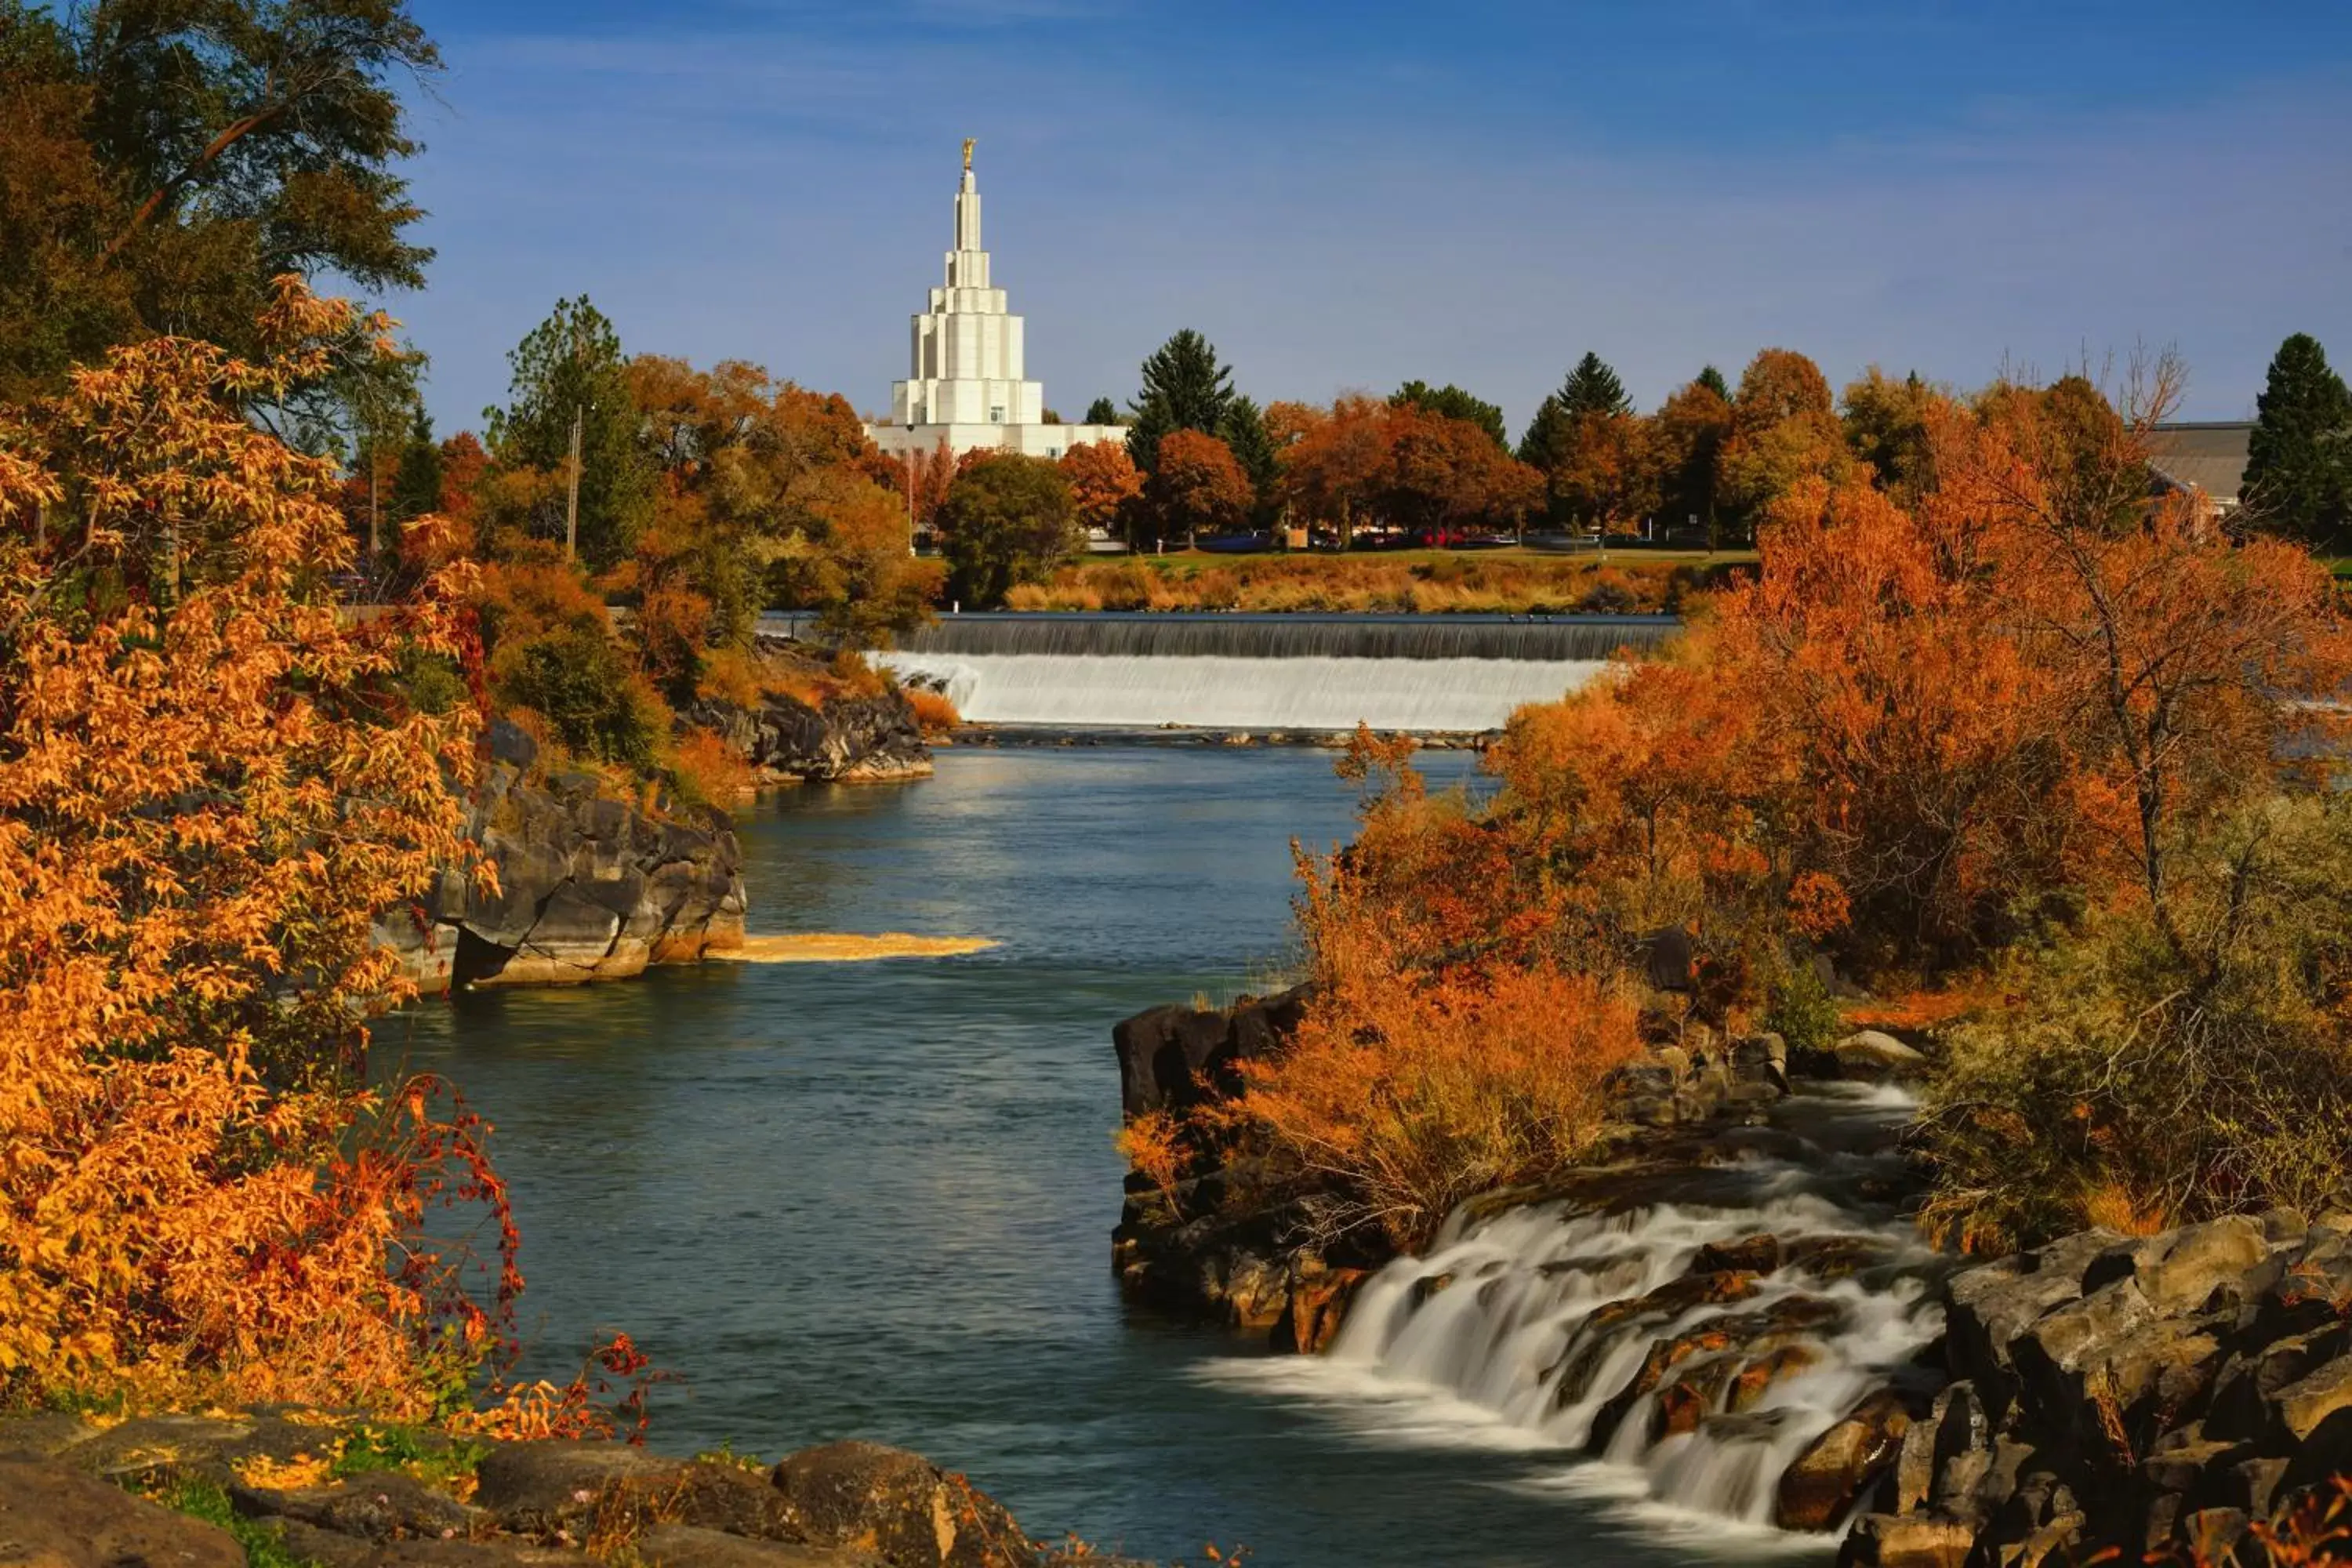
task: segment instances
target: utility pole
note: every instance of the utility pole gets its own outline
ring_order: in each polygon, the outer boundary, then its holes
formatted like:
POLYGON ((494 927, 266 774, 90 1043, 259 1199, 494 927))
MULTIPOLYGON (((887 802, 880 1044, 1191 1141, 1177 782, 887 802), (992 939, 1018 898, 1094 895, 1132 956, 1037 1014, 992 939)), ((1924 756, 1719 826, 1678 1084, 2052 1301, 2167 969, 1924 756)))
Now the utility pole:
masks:
POLYGON ((582 466, 583 410, 577 404, 570 437, 568 469, 568 489, 566 531, 566 563, 575 560, 579 488, 582 466))

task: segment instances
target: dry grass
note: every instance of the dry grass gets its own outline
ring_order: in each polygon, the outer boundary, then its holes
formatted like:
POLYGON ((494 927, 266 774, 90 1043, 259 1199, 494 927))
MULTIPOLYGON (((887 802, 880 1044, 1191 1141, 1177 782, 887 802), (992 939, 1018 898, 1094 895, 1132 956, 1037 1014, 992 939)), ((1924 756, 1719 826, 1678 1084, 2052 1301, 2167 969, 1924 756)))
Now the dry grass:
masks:
POLYGON ((1445 614, 1627 613, 1676 609, 1728 563, 1631 562, 1508 552, 1461 555, 1432 552, 1387 554, 1305 554, 1234 558, 1208 556, 1087 562, 1061 568, 1045 583, 1015 586, 1007 596, 1008 607, 1026 611, 1203 611, 1445 614))
POLYGON ((907 688, 904 693, 923 732, 928 735, 947 732, 961 724, 961 715, 952 700, 943 693, 923 688, 907 688))
POLYGON ((695 800, 723 806, 753 793, 757 782, 751 767, 714 731, 692 728, 683 731, 673 743, 669 771, 683 793, 695 800))
POLYGON ((843 649, 828 662, 803 654, 730 649, 718 649, 705 655, 698 680, 699 694, 748 709, 759 707, 767 698, 786 698, 817 709, 839 698, 877 697, 887 689, 887 679, 854 649, 843 649))

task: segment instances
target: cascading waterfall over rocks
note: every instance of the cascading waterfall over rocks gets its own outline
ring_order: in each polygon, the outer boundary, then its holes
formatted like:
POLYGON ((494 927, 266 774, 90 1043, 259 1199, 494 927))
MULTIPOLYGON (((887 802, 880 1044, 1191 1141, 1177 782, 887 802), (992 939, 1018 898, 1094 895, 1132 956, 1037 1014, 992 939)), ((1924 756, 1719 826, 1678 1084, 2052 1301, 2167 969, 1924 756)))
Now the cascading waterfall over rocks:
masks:
POLYGON ((1386 731, 1465 732, 1496 729, 1523 703, 1553 700, 1593 678, 1620 649, 1654 647, 1680 628, 1665 616, 1521 618, 1436 616, 1018 614, 951 616, 910 634, 902 648, 877 657, 900 678, 939 688, 973 722, 1073 727, 1196 727, 1341 731, 1364 722, 1386 731))
POLYGON ((1937 1282, 1947 1265, 1881 1200, 1896 1179, 1891 1137, 1909 1102, 1893 1090, 1800 1095, 1781 1125, 1727 1131, 1739 1152, 1728 1163, 1655 1172, 1626 1181, 1615 1194, 1457 1215, 1426 1256, 1393 1261, 1362 1287, 1327 1356, 1277 1372, 1321 1403, 1426 1395, 1434 1410, 1474 1411, 1541 1446, 1606 1463, 1574 1475, 1585 1488, 1759 1526, 1817 1531, 1837 1529, 1853 1512, 1943 1376, 1916 1361, 1943 1333, 1937 1282))

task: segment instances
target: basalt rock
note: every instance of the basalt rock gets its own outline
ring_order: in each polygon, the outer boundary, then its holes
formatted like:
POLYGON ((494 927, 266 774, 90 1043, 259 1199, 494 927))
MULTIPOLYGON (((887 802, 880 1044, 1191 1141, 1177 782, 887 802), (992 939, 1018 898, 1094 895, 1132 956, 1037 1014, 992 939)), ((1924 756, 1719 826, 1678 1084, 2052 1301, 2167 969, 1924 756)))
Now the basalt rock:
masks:
MULTIPOLYGON (((1287 1194, 1267 1206, 1236 1208, 1228 1195, 1250 1190, 1247 1158, 1225 1150, 1196 1148, 1171 1190, 1130 1173, 1124 1209, 1113 1238, 1114 1267, 1129 1297, 1163 1310, 1215 1321, 1291 1351, 1318 1352, 1334 1338, 1357 1282, 1393 1255, 1373 1227, 1359 1227, 1338 1247, 1320 1247, 1305 1239, 1319 1233, 1312 1195, 1287 1194)), ((1789 1092, 1786 1046, 1776 1034, 1722 1038, 1702 1023, 1661 1013, 1647 1021, 1654 1040, 1642 1057, 1617 1070, 1610 1082, 1609 1122, 1597 1160, 1635 1156, 1653 1139, 1669 1134, 1704 1142, 1715 1123, 1748 1121, 1789 1092)), ((1287 1047, 1313 998, 1311 987, 1302 986, 1264 998, 1245 998, 1224 1010, 1164 1005, 1123 1020, 1112 1028, 1125 1117, 1191 1110, 1227 1098, 1240 1089, 1240 1064, 1276 1057, 1287 1047)))
POLYGON ((740 755, 747 759, 763 783, 878 783, 929 776, 933 771, 932 760, 912 707, 902 691, 893 689, 870 697, 833 697, 818 707, 784 695, 768 695, 753 709, 719 699, 702 699, 680 715, 686 723, 716 731, 740 755))
POLYGON ((1867 1398, 1857 1409, 1814 1441, 1782 1475, 1775 1497, 1773 1521, 1780 1529, 1813 1532, 1828 1531, 1843 1520, 1874 1482, 1895 1462, 1910 1425, 1910 1415, 1898 1396, 1884 1390, 1867 1398))
POLYGON ((677 808, 659 816, 604 794, 594 775, 560 773, 541 788, 523 782, 536 757, 528 735, 505 720, 490 726, 492 759, 469 812, 467 830, 497 868, 496 891, 446 871, 424 904, 379 917, 377 938, 394 951, 421 991, 439 992, 456 985, 565 984, 633 976, 653 964, 690 962, 742 945, 745 900, 737 837, 727 814, 713 807, 677 808))
POLYGON ((2092 1230, 1950 1279, 1946 1352, 1955 1380, 1905 1436, 1888 1481, 1844 1545, 1843 1562, 1941 1561, 1965 1535, 1967 1561, 2010 1565, 2109 1552, 2226 1559, 2254 1525, 2297 1506, 2352 1467, 2352 1331, 2337 1310, 2347 1271, 2346 1233, 2286 1213, 2231 1216, 2140 1238, 2092 1230))
POLYGON ((1236 1063, 1276 1055, 1299 1026, 1313 991, 1301 985, 1265 999, 1245 998, 1226 1010, 1207 1010, 1174 1005, 1154 1008, 1113 1026, 1113 1045, 1119 1064, 1123 1110, 1129 1118, 1164 1109, 1185 1110, 1237 1089, 1236 1063))
MULTIPOLYGON (((916 1454, 866 1443, 838 1443, 801 1451, 769 1468, 734 1460, 667 1458, 625 1443, 549 1441, 496 1444, 481 1457, 467 1486, 375 1470, 283 1488, 262 1483, 307 1458, 311 1475, 351 1426, 348 1416, 268 1406, 253 1410, 146 1416, 109 1428, 40 1415, 0 1416, 0 1568, 242 1568, 247 1555, 230 1533, 133 1494, 179 1480, 220 1484, 238 1515, 296 1560, 327 1568, 593 1568, 599 1560, 643 1563, 646 1568, 1040 1568, 1066 1562, 1140 1568, 1084 1549, 1043 1555, 1001 1503, 916 1454)), ((450 1454, 452 1440, 425 1432, 416 1440, 450 1454)))
POLYGON ((54 1461, 16 1454, 0 1458, 0 1563, 33 1568, 126 1568, 134 1564, 171 1565, 174 1568, 245 1568, 246 1552, 227 1531, 131 1495, 119 1487, 54 1461))
POLYGON ((773 1472, 773 1486, 785 1500, 787 1516, 804 1540, 816 1545, 870 1552, 898 1568, 1034 1568, 1038 1555, 1008 1510, 965 1482, 912 1453, 871 1443, 842 1442, 803 1451, 783 1460, 773 1472))

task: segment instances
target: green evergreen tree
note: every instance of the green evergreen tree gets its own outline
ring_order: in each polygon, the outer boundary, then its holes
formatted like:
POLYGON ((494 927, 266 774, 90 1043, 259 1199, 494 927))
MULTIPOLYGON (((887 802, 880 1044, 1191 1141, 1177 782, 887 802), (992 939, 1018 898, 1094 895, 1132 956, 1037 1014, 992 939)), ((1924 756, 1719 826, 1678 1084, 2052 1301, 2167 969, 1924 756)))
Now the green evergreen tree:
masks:
POLYGON ((1557 397, 1565 412, 1571 416, 1589 413, 1615 414, 1631 413, 1633 405, 1620 378, 1596 353, 1588 351, 1568 375, 1557 397))
POLYGON ((1113 400, 1106 396, 1097 396, 1087 407, 1082 423, 1093 426, 1109 426, 1120 423, 1120 416, 1113 400))
POLYGON ((1510 448, 1502 409, 1451 384, 1440 388, 1433 388, 1421 380, 1406 382, 1389 400, 1392 406, 1414 406, 1437 415, 1473 423, 1487 432, 1500 448, 1510 448))
POLYGON ((1237 394, 1233 399, 1216 434, 1225 441, 1261 504, 1270 494, 1276 478, 1276 459, 1273 445, 1265 425, 1262 411, 1253 399, 1237 394))
POLYGON ((1142 391, 1130 405, 1135 417, 1128 437, 1129 453, 1139 468, 1148 473, 1155 468, 1160 442, 1176 430, 1189 429, 1217 436, 1234 396, 1230 368, 1221 363, 1212 344, 1197 331, 1187 329, 1180 331, 1141 364, 1142 391))
MULTIPOLYGON (((489 448, 499 464, 563 475, 567 470, 574 420, 581 429, 577 551, 593 569, 605 570, 628 554, 652 507, 653 468, 639 441, 640 416, 629 394, 620 341, 611 322, 584 297, 563 301, 508 355, 512 375, 509 408, 485 410, 489 448)), ((549 514, 534 519, 536 532, 561 540, 564 532, 563 503, 559 498, 549 514)))
POLYGON ((938 516, 942 552, 949 569, 948 593, 955 602, 981 608, 1000 606, 1011 586, 1045 578, 1065 557, 1085 546, 1069 489, 1056 464, 1046 459, 1005 453, 989 456, 972 464, 954 480, 938 516))
POLYGON ((1564 406, 1558 393, 1545 397, 1524 433, 1516 453, 1518 460, 1549 472, 1562 465, 1574 447, 1574 417, 1564 406))
POLYGON ((390 510, 394 523, 403 523, 440 510, 443 470, 441 449, 435 440, 430 416, 421 406, 415 410, 408 438, 403 450, 394 481, 390 510))
POLYGON ((1730 385, 1721 371, 1710 363, 1706 365, 1695 379, 1697 384, 1706 387, 1727 404, 1732 400, 1733 394, 1730 385))
POLYGON ((2308 334, 2297 333, 2284 340, 2269 367, 2265 389, 2258 399, 2258 420, 2251 436, 2242 489, 2248 509, 2263 526, 2315 543, 2337 542, 2352 530, 2352 392, 2327 363, 2323 346, 2308 334))

